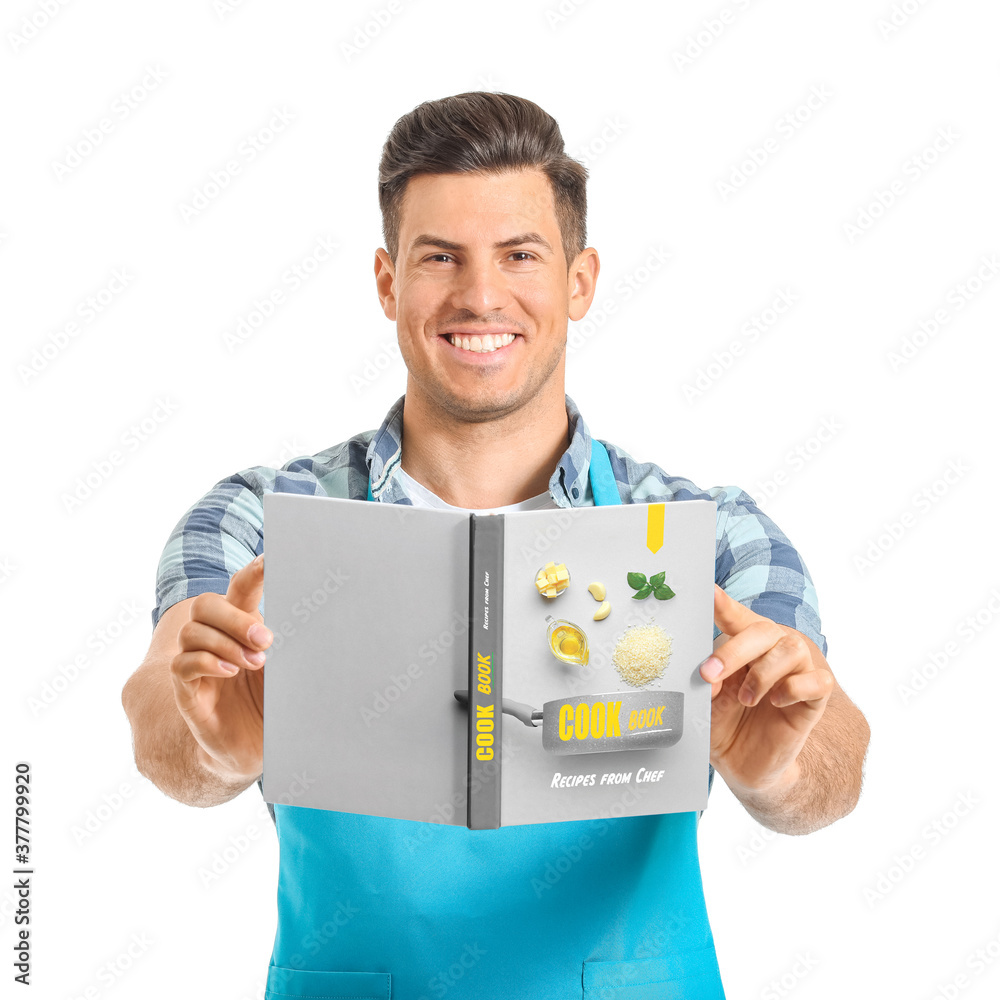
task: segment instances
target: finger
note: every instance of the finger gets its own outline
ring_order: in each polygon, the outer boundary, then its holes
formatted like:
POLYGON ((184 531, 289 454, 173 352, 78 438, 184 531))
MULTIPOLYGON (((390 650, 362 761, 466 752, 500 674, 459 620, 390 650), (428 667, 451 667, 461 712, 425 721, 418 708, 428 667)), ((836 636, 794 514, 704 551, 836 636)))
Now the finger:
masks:
POLYGON ((830 671, 821 668, 789 675, 776 684, 770 694, 770 701, 775 707, 782 708, 799 703, 808 703, 818 708, 829 699, 834 687, 834 678, 830 671))
POLYGON ((714 621, 721 631, 729 635, 735 635, 755 621, 764 620, 762 616, 757 614, 727 594, 725 590, 716 583, 713 615, 714 621))
POLYGON ((794 633, 782 632, 781 638, 769 649, 750 664, 748 672, 738 693, 738 698, 741 703, 749 707, 757 704, 782 678, 792 674, 814 669, 806 644, 794 633))
POLYGON ((776 623, 757 615, 755 620, 750 623, 741 631, 715 649, 712 655, 701 664, 701 675, 706 681, 715 682, 724 680, 737 670, 762 656, 769 650, 783 637, 784 633, 776 623))
POLYGON ((252 669, 262 666, 266 659, 266 654, 261 650, 255 650, 235 641, 232 637, 214 627, 193 619, 183 624, 178 633, 178 642, 181 650, 186 652, 203 650, 231 663, 242 664, 252 669))
MULTIPOLYGON (((191 603, 191 619, 213 627, 251 649, 266 649, 273 640, 273 634, 262 624, 260 614, 256 607, 251 611, 242 610, 239 606, 231 603, 228 597, 212 592, 206 592, 196 597, 191 603)), ((233 580, 247 568, 245 567, 233 575, 229 589, 233 589, 233 580)), ((243 584, 237 582, 237 588, 243 584)))
POLYGON ((243 611, 249 613, 257 613, 263 594, 263 586, 264 572, 263 568, 264 556, 261 554, 232 575, 225 597, 228 602, 243 611))
POLYGON ((183 685, 187 687, 205 677, 231 678, 239 668, 232 664, 228 664, 210 652, 202 650, 196 651, 182 652, 176 655, 171 662, 171 672, 174 678, 183 685))

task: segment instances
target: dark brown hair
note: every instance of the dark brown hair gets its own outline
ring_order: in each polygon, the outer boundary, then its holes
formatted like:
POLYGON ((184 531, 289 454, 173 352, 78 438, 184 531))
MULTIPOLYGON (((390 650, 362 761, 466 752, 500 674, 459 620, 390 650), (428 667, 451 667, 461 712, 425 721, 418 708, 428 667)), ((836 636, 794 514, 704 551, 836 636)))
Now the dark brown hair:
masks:
POLYGON ((497 173, 533 168, 543 171, 551 183, 567 267, 586 246, 586 166, 566 155, 563 138, 557 122, 537 104, 514 95, 480 91, 461 94, 423 103, 398 120, 384 143, 379 169, 379 196, 386 250, 395 265, 397 257, 402 200, 410 177, 423 174, 445 174, 478 171, 497 173))

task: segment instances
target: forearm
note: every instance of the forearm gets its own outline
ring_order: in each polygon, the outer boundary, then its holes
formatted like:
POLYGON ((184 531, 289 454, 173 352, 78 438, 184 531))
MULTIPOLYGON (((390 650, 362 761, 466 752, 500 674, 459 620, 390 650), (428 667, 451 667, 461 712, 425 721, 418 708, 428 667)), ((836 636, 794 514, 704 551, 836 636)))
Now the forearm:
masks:
POLYGON ((759 823, 779 833, 806 834, 825 827, 851 812, 858 802, 863 778, 863 765, 869 742, 870 732, 864 716, 838 686, 833 692, 822 717, 810 733, 795 759, 777 784, 764 791, 745 787, 723 775, 728 785, 747 810, 759 823))
POLYGON ((252 784, 257 778, 231 778, 203 764, 204 754, 177 708, 166 670, 146 670, 145 665, 127 681, 122 693, 122 703, 132 728, 134 755, 137 769, 167 795, 190 806, 208 807, 229 801, 252 784))

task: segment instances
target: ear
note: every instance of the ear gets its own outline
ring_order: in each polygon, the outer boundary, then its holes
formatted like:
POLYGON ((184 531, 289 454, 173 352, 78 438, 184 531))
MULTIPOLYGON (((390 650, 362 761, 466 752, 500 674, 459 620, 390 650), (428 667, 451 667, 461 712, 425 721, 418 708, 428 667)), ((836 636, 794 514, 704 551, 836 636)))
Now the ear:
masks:
POLYGON ((596 290, 596 283, 600 268, 600 263, 597 251, 588 247, 577 256, 571 266, 568 279, 569 306, 568 315, 574 322, 582 319, 589 309, 596 290))
POLYGON ((396 318, 395 269, 390 258, 384 248, 376 250, 374 266, 377 291, 381 306, 387 319, 395 322, 396 318))

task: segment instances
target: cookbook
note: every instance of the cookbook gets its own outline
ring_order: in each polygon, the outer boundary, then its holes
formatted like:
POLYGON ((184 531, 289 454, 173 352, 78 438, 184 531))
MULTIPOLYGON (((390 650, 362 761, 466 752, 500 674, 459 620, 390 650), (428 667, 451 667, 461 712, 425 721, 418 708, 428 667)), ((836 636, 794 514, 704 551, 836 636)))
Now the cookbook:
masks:
POLYGON ((294 494, 267 494, 264 499, 265 565, 263 619, 274 635, 264 670, 264 798, 268 802, 483 829, 511 825, 702 810, 707 806, 711 688, 699 675, 699 664, 712 652, 716 522, 714 501, 692 500, 482 514, 294 494))

